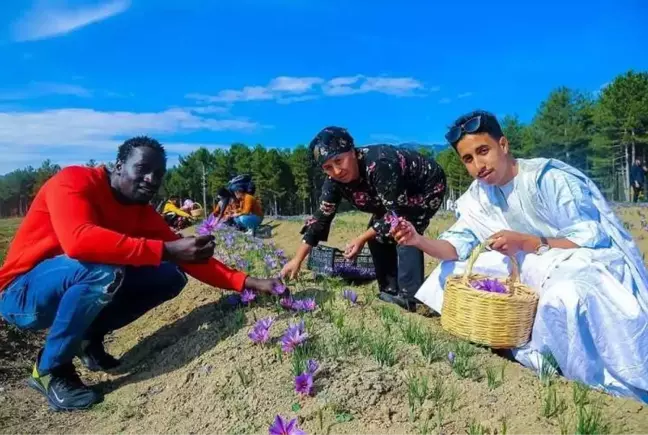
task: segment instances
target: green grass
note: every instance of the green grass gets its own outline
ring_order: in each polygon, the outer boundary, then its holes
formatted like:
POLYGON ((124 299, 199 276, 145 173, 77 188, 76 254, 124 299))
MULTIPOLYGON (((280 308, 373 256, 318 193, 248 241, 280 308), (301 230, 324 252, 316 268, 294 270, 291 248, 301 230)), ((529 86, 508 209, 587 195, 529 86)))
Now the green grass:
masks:
POLYGON ((21 221, 21 218, 10 218, 8 219, 0 219, 0 264, 3 263, 10 243, 13 238, 16 231, 21 221))

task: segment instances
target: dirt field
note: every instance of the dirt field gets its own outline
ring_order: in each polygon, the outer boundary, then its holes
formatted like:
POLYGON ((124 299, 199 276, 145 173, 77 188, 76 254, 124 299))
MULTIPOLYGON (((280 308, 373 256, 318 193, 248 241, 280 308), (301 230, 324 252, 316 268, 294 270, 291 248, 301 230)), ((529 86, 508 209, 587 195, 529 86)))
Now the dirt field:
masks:
MULTIPOLYGON (((50 413, 42 397, 23 386, 42 336, 17 332, 2 324, 0 331, 0 433, 266 433, 276 414, 298 419, 300 428, 311 434, 406 433, 468 433, 472 434, 539 433, 648 433, 648 409, 638 402, 609 397, 557 378, 539 379, 536 374, 485 349, 458 342, 441 331, 439 319, 426 313, 409 314, 376 300, 376 284, 352 287, 360 295, 356 306, 342 299, 341 290, 351 287, 335 280, 315 281, 307 274, 291 288, 297 297, 309 295, 317 299, 318 309, 303 316, 312 344, 309 351, 321 366, 316 374, 314 397, 299 397, 294 390, 293 357, 279 351, 276 342, 287 325, 299 316, 281 309, 274 302, 253 302, 251 307, 237 308, 230 305, 227 295, 193 280, 179 297, 163 305, 109 337, 108 350, 122 359, 121 373, 96 375, 81 370, 83 378, 107 392, 104 402, 84 413, 50 413), (271 343, 264 346, 253 344, 247 335, 256 320, 275 315, 271 343), (454 351, 468 370, 460 371, 447 360, 448 351, 454 351)), ((347 240, 364 230, 368 215, 350 214, 336 220, 329 245, 342 247, 347 240)), ((273 243, 290 254, 299 246, 299 220, 273 220, 273 243)), ((644 252, 648 252, 645 224, 638 208, 618 209, 644 252)), ((223 246, 223 250, 254 262, 258 272, 260 254, 238 242, 231 246, 223 246)), ((0 221, 0 252, 15 227, 18 221, 0 221)), ((452 224, 448 215, 436 219, 429 231, 432 237, 452 224)), ((428 273, 434 263, 427 262, 428 273)))

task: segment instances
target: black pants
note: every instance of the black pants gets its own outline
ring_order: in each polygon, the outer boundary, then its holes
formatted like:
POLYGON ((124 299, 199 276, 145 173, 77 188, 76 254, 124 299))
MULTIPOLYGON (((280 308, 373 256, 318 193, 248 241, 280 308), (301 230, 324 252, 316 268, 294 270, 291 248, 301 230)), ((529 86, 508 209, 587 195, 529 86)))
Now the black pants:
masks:
POLYGON ((397 293, 409 299, 413 299, 414 295, 424 282, 424 257, 422 252, 415 247, 407 246, 399 246, 392 244, 380 243, 375 240, 369 240, 368 246, 372 256, 376 272, 380 292, 397 293))
POLYGON ((632 187, 633 191, 633 202, 636 203, 638 202, 639 196, 642 190, 643 190, 643 186, 639 187, 637 187, 633 185, 632 187))

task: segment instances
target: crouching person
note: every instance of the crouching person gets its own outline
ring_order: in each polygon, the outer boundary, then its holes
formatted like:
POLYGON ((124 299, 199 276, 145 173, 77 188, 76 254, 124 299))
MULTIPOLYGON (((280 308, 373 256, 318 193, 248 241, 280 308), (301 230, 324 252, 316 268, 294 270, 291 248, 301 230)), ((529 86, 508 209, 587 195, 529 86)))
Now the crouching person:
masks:
POLYGON ((166 155, 163 147, 152 138, 138 137, 126 141, 119 148, 115 168, 111 172, 105 168, 67 167, 46 182, 36 196, 10 247, 4 264, 0 270, 0 315, 11 324, 21 329, 50 330, 35 362, 29 385, 46 397, 54 410, 74 410, 88 408, 102 399, 99 393, 83 384, 71 363, 76 355, 91 371, 107 370, 117 366, 120 362, 105 351, 103 341, 106 334, 130 323, 158 305, 177 296, 188 282, 185 272, 214 287, 239 291, 245 288, 268 293, 277 280, 256 279, 225 266, 213 258, 214 241, 212 236, 178 238, 149 203, 160 187, 166 168, 166 155))
POLYGON ((541 371, 547 354, 551 354, 566 377, 616 395, 622 395, 648 402, 648 273, 635 244, 594 183, 578 170, 560 161, 551 159, 514 159, 509 150, 509 144, 494 115, 480 111, 463 116, 456 121, 446 136, 470 174, 476 179, 456 203, 458 221, 437 240, 429 240, 418 234, 409 223, 404 223, 394 232, 398 243, 415 246, 433 257, 444 260, 417 292, 416 297, 442 315, 445 279, 451 274, 464 273, 466 260, 476 246, 487 241, 492 251, 479 256, 472 271, 486 275, 504 276, 509 274, 508 256, 515 256, 518 262, 521 281, 538 291, 539 301, 530 343, 513 350, 513 355, 521 364, 541 371))

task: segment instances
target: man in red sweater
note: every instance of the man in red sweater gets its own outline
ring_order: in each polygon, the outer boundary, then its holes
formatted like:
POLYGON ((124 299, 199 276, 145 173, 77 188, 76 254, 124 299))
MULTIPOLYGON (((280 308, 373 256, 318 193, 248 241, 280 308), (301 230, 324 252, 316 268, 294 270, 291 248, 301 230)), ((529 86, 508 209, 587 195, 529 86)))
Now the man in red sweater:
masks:
POLYGON ((54 410, 85 409, 102 400, 99 393, 83 384, 75 370, 72 360, 77 354, 90 370, 106 370, 117 366, 120 362, 104 351, 103 340, 106 334, 130 323, 161 303, 178 295, 187 283, 185 272, 214 287, 239 291, 246 288, 261 292, 270 292, 273 286, 282 284, 276 279, 253 279, 242 272, 230 269, 213 258, 215 245, 213 236, 181 238, 174 234, 162 218, 149 203, 160 187, 166 170, 166 153, 158 141, 145 137, 135 137, 120 145, 114 171, 103 168, 67 167, 45 183, 36 196, 10 247, 4 264, 0 270, 0 316, 20 329, 50 329, 44 345, 37 359, 29 385, 44 395, 54 410))

